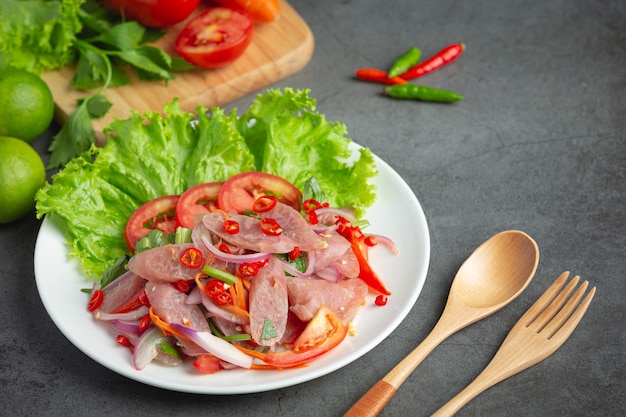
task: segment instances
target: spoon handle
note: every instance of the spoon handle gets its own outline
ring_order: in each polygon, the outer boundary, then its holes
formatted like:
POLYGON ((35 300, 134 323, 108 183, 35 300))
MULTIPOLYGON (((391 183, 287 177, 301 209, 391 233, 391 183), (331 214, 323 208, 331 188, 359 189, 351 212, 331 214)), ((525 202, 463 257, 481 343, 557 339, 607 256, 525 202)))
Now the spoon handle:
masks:
POLYGON ((380 380, 374 385, 345 413, 343 417, 374 417, 378 415, 394 395, 399 387, 432 350, 451 334, 458 330, 458 326, 452 325, 444 311, 444 313, 429 335, 407 356, 390 371, 384 378, 380 380))

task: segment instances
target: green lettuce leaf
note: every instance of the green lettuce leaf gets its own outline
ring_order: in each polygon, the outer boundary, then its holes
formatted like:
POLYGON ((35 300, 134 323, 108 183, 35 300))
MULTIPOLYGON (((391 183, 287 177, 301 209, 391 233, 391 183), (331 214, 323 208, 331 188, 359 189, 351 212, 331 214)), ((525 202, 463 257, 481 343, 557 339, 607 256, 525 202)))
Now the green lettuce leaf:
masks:
POLYGON ((60 0, 52 1, 30 0, 1 0, 0 5, 0 67, 8 65, 38 73, 51 69, 61 68, 75 61, 73 46, 77 35, 82 30, 82 24, 78 16, 81 5, 87 0, 60 0))
POLYGON ((282 92, 274 89, 258 95, 250 109, 238 117, 236 109, 227 114, 221 108, 213 108, 210 113, 201 105, 194 114, 183 111, 176 99, 164 106, 163 112, 132 113, 127 120, 116 120, 105 129, 107 143, 103 148, 92 147, 81 156, 73 159, 36 194, 37 216, 51 215, 61 217, 67 224, 67 241, 70 248, 70 257, 78 259, 82 269, 89 278, 98 279, 121 256, 128 253, 124 236, 124 229, 127 219, 142 204, 156 197, 181 193, 194 185, 210 181, 222 181, 239 172, 261 170, 282 176, 301 189, 311 177, 316 177, 331 205, 353 207, 360 213, 375 201, 375 188, 370 181, 377 173, 372 154, 365 148, 353 154, 344 124, 326 121, 324 116, 315 112, 315 100, 309 97, 308 90, 286 89, 282 92))
POLYGON ((285 89, 283 94, 280 90, 270 90, 265 94, 259 95, 247 113, 240 118, 241 129, 248 145, 255 155, 256 170, 274 173, 287 179, 302 190, 306 182, 312 177, 316 178, 331 205, 339 207, 354 207, 360 216, 363 208, 370 206, 375 200, 375 188, 369 181, 377 174, 374 159, 369 149, 363 148, 359 149, 358 158, 354 159, 345 125, 338 122, 328 122, 324 115, 315 112, 316 101, 309 96, 309 90, 299 90, 285 89))

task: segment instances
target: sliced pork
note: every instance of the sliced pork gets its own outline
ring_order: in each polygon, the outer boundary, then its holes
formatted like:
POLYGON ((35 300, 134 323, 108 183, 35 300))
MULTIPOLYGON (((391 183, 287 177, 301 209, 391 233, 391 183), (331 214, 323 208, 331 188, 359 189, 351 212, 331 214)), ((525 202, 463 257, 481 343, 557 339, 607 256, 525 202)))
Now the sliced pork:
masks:
POLYGON ((129 270, 149 281, 158 282, 176 282, 179 280, 192 280, 197 273, 202 270, 202 266, 195 268, 191 268, 182 264, 179 259, 184 250, 190 247, 194 247, 194 244, 169 244, 138 253, 129 260, 128 265, 129 270))
POLYGON ((294 277, 287 277, 287 281, 290 310, 302 321, 310 321, 321 305, 324 305, 331 309, 344 323, 349 324, 354 318, 359 307, 363 304, 368 291, 368 286, 360 279, 346 279, 335 282, 318 279, 309 279, 294 277))
POLYGON ((286 278, 281 263, 273 256, 266 265, 260 269, 256 276, 251 279, 251 284, 249 295, 250 333, 253 340, 261 346, 271 346, 279 342, 285 331, 289 310, 286 278))

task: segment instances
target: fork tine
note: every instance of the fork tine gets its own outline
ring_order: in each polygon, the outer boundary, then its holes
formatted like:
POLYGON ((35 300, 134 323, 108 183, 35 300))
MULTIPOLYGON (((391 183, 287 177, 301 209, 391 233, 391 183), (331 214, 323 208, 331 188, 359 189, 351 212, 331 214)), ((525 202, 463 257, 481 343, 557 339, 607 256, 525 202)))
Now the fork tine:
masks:
POLYGON ((570 316, 572 312, 577 305, 587 289, 588 285, 588 281, 584 281, 568 301, 554 317, 551 321, 546 324, 539 332, 543 333, 549 340, 553 334, 557 331, 570 316))
POLYGON ((533 322, 550 302, 561 288, 569 275, 569 271, 566 271, 561 274, 527 311, 520 319, 518 323, 522 323, 526 326, 533 322))
POLYGON ((550 322, 565 302, 578 283, 580 277, 575 275, 567 284, 553 299, 547 307, 537 316, 533 322, 528 324, 527 328, 533 329, 538 332, 550 322))
POLYGON ((595 295, 596 287, 593 287, 581 303, 562 326, 553 334, 549 337, 551 341, 559 346, 568 338, 581 320, 595 295))

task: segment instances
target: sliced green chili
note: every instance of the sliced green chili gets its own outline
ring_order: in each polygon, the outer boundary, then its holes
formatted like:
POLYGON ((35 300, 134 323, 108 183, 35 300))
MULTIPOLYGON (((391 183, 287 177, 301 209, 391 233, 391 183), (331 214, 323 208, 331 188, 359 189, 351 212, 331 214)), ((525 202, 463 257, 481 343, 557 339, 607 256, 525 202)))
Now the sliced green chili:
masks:
POLYGON ((460 95, 450 91, 442 90, 429 87, 410 84, 386 86, 384 88, 385 94, 391 97, 401 99, 409 99, 434 102, 455 102, 463 99, 464 98, 460 95))
POLYGON ((393 63, 388 72, 388 77, 391 78, 402 75, 403 74, 418 63, 421 56, 421 52, 417 47, 412 47, 402 55, 393 63))

